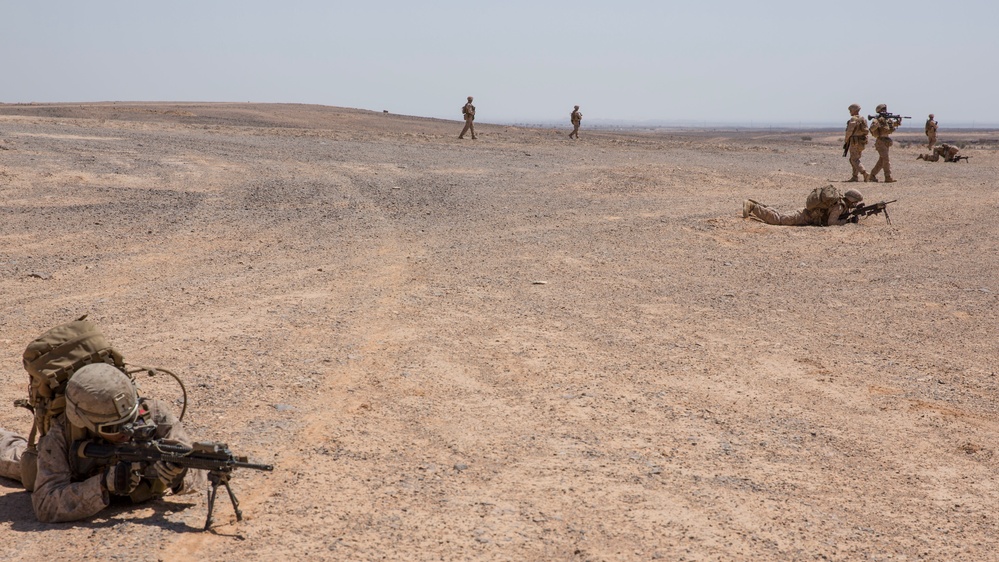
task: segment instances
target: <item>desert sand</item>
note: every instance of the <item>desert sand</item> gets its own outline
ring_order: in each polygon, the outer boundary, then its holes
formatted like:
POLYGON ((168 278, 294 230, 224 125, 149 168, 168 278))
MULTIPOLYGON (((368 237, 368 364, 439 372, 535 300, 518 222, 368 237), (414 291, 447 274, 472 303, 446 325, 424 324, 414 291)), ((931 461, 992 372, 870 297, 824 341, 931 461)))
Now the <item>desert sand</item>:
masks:
MULTIPOLYGON (((570 124, 559 130, 476 124, 479 140, 457 140, 461 122, 310 105, 104 103, 0 105, 0 399, 0 427, 27 432, 31 415, 9 404, 26 393, 20 354, 32 339, 54 325, 88 314, 132 364, 166 367, 182 376, 190 396, 185 422, 195 434, 277 467, 273 473, 237 471, 232 484, 246 518, 237 523, 227 497, 219 498, 213 530, 202 532, 208 502, 202 494, 107 510, 90 520, 67 524, 37 523, 26 491, 0 480, 0 560, 996 560, 997 553, 997 432, 999 132, 948 130, 942 114, 939 141, 960 143, 969 163, 925 163, 921 122, 895 133, 893 184, 849 184, 840 131, 720 130, 591 130, 584 119, 580 141, 567 140, 570 124), (742 201, 749 197, 790 211, 802 206, 809 189, 830 183, 862 189, 868 202, 897 199, 889 213, 839 228, 776 227, 741 218, 742 201)), ((139 376, 143 392, 180 406, 178 386, 168 378, 139 376)), ((878 156, 870 146, 862 159, 869 170, 878 156)))

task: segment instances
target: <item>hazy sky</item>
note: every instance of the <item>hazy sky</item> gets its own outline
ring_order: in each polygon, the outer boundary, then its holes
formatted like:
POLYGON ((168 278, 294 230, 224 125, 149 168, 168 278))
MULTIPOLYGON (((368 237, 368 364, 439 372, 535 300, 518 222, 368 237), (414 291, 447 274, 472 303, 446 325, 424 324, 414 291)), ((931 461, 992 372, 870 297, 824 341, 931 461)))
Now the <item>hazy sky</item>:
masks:
POLYGON ((0 0, 0 102, 153 101, 243 101, 323 104, 459 120, 465 96, 474 94, 480 122, 566 121, 574 103, 581 105, 586 120, 654 120, 717 123, 845 123, 850 102, 861 103, 866 114, 882 101, 920 126, 928 113, 935 113, 942 126, 999 124, 999 2, 991 0, 952 2, 913 0, 772 1, 716 0, 495 1, 491 2, 355 0, 351 2, 310 0, 37 1, 0 0))

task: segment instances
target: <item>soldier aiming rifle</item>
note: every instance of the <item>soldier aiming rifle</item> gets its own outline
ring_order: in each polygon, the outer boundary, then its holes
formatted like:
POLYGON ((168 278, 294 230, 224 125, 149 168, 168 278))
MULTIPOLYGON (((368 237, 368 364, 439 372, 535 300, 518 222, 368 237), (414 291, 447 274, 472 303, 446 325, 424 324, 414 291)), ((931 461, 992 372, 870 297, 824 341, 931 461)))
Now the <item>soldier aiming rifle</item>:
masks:
POLYGON ((884 181, 888 183, 896 181, 892 176, 891 171, 889 152, 893 142, 890 136, 901 124, 902 119, 909 118, 888 112, 886 104, 879 104, 876 108, 877 115, 868 117, 871 121, 869 128, 870 134, 876 138, 875 149, 879 155, 879 159, 868 175, 867 181, 878 182, 877 173, 884 171, 884 181))
POLYGON ((932 153, 918 155, 916 159, 932 162, 936 162, 943 158, 945 162, 949 162, 956 163, 963 159, 968 162, 968 156, 959 156, 960 149, 956 146, 947 143, 943 143, 934 149, 932 153))
POLYGON ((192 440, 182 422, 186 408, 186 392, 180 379, 165 369, 129 366, 94 324, 83 318, 51 328, 28 345, 22 357, 29 376, 28 398, 15 402, 33 412, 33 426, 27 438, 0 427, 0 477, 18 481, 30 492, 36 518, 43 522, 66 522, 90 518, 113 503, 137 504, 175 494, 190 494, 210 483, 206 529, 211 525, 215 498, 220 486, 226 489, 239 519, 243 518, 228 481, 236 468, 271 471, 272 465, 249 463, 245 457, 234 455, 225 444, 192 440), (173 375, 185 396, 179 418, 164 401, 140 395, 132 374, 143 370, 173 375))

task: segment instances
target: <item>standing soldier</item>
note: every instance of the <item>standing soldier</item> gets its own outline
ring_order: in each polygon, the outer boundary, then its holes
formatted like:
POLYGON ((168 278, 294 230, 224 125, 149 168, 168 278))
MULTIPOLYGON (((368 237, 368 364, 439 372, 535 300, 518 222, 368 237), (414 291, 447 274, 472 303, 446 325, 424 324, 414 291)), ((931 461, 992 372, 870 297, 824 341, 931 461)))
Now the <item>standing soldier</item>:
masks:
POLYGON ((879 155, 878 160, 868 177, 868 181, 877 182, 877 173, 883 169, 885 183, 895 182, 891 175, 889 150, 893 142, 890 136, 901 124, 901 118, 890 118, 886 115, 888 111, 886 104, 879 104, 876 108, 878 115, 871 121, 869 131, 876 139, 875 148, 879 155))
POLYGON ((861 107, 857 104, 851 104, 848 108, 851 116, 846 125, 844 149, 849 152, 849 159, 852 169, 852 177, 846 181, 853 182, 858 182, 861 175, 864 182, 868 181, 868 174, 861 163, 861 155, 866 146, 868 139, 868 128, 866 119, 859 115, 861 107))
POLYGON ((472 103, 473 99, 472 95, 467 97, 467 102, 462 109, 462 113, 465 121, 465 125, 458 139, 463 139, 465 133, 470 131, 474 141, 477 138, 474 132, 473 122, 475 115, 475 107, 472 103))
POLYGON ((928 138, 928 150, 932 153, 936 140, 938 124, 934 119, 934 114, 929 114, 928 118, 925 125, 925 133, 928 138))
POLYGON ((570 115, 570 119, 573 126, 573 131, 569 135, 569 139, 574 137, 578 140, 579 137, 578 132, 581 123, 582 115, 583 114, 579 111, 580 105, 575 105, 573 110, 570 115))

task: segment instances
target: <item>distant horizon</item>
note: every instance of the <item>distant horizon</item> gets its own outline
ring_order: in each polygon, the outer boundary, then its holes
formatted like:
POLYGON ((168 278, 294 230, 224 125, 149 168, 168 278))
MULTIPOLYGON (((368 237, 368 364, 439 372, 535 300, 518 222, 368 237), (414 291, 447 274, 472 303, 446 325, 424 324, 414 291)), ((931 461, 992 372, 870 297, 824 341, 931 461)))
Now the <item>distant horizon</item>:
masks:
MULTIPOLYGON (((767 122, 763 120, 747 119, 721 120, 652 118, 639 120, 585 117, 583 128, 599 129, 618 128, 636 129, 655 128, 697 129, 714 128, 733 128, 751 130, 813 130, 834 132, 845 128, 845 119, 842 123, 829 121, 767 122)), ((389 110, 303 102, 288 102, 180 100, 97 100, 83 101, 70 101, 43 102, 35 101, 0 101, 0 105, 21 106, 100 104, 244 104, 267 105, 305 105, 382 113, 418 118, 437 119, 460 122, 460 119, 430 115, 420 115, 396 112, 389 110)), ((571 127, 567 118, 535 119, 518 118, 497 120, 477 119, 477 123, 493 125, 553 128, 571 127)), ((944 122, 940 130, 957 129, 969 131, 980 130, 999 130, 999 122, 944 122)), ((925 119, 913 118, 904 121, 898 132, 916 131, 922 132, 925 119)))
MULTIPOLYGON (((818 130, 841 131, 845 129, 845 123, 825 122, 781 122, 767 123, 755 120, 713 121, 691 119, 685 120, 653 119, 642 121, 591 119, 588 123, 590 128, 628 127, 633 128, 707 128, 728 127, 755 130, 777 129, 788 130, 818 130)), ((941 127, 942 132, 948 129, 977 130, 999 130, 999 123, 973 123, 947 124, 941 127)), ((515 121, 490 123, 490 124, 511 125, 526 125, 548 127, 572 127, 565 122, 556 120, 546 121, 515 121)), ((923 133, 924 120, 917 123, 904 123, 896 131, 905 132, 911 129, 923 133)), ((582 129, 588 126, 585 122, 582 129)))

